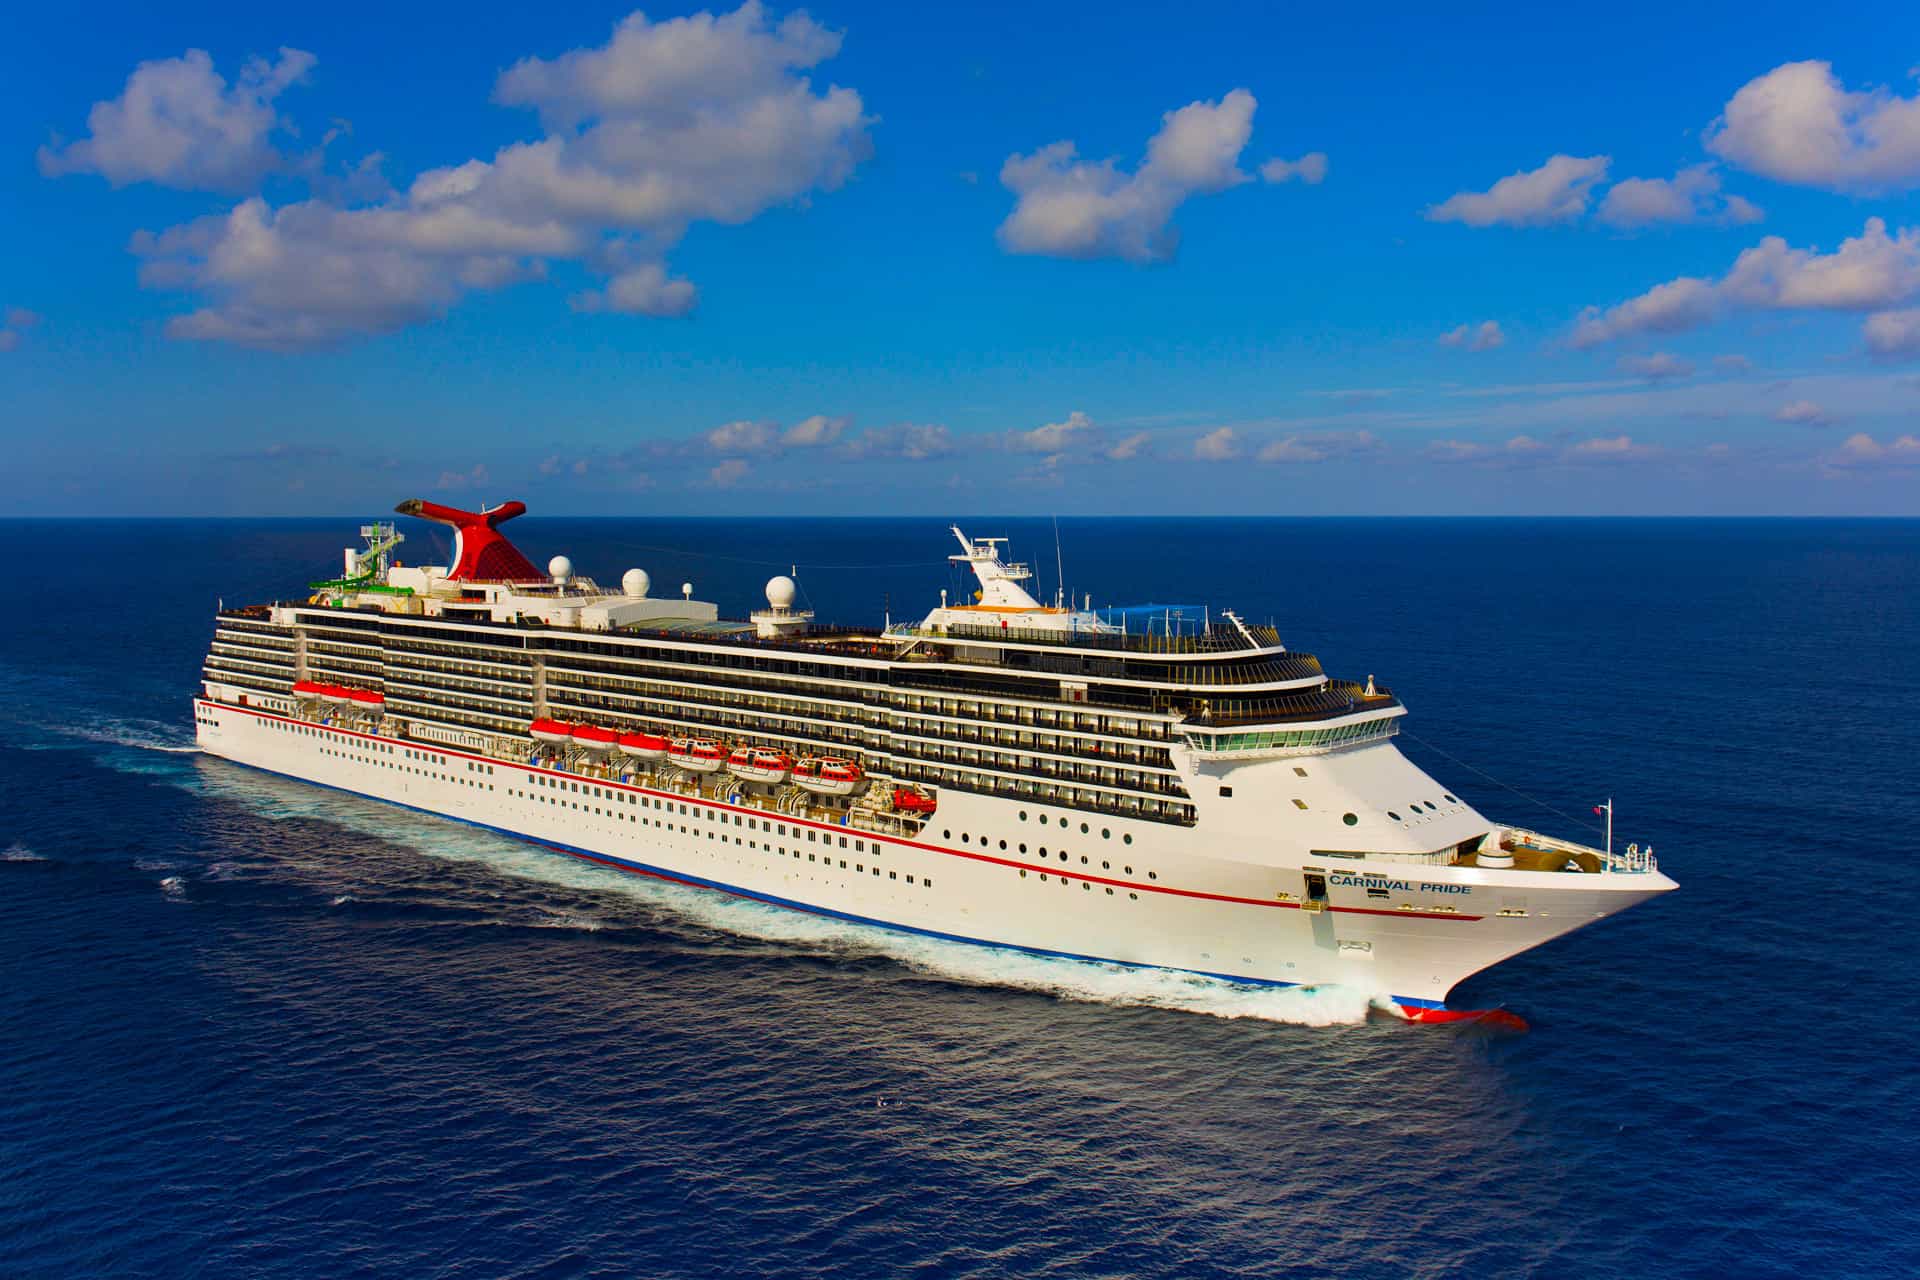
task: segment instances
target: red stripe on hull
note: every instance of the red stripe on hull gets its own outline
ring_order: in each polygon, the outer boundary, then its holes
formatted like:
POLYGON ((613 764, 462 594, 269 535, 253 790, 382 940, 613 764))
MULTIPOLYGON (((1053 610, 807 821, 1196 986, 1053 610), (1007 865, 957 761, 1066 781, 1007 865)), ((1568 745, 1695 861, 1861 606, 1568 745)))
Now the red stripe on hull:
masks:
POLYGON ((1443 1008, 1432 1008, 1399 1004, 1398 1009, 1408 1021, 1426 1024, 1452 1024, 1469 1023, 1493 1029, 1521 1032, 1529 1030, 1529 1024, 1518 1015, 1503 1009, 1471 1010, 1458 1010, 1443 1008))

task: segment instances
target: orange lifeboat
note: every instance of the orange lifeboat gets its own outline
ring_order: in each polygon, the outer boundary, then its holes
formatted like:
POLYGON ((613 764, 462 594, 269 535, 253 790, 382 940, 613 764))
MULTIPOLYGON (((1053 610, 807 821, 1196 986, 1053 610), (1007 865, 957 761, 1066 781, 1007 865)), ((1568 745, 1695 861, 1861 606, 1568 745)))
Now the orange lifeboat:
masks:
POLYGON ((571 740, 574 726, 565 722, 549 719, 537 719, 530 724, 528 732, 536 740, 555 745, 565 744, 571 740))
POLYGON ((793 759, 786 753, 773 748, 755 747, 742 747, 734 750, 727 759, 727 767, 730 773, 745 781, 767 784, 775 784, 785 779, 793 770, 793 759))
POLYGON ((850 794, 864 782, 864 773, 858 765, 848 760, 829 757, 807 757, 793 769, 793 781, 800 787, 815 794, 831 796, 842 796, 850 794))
POLYGON ((619 750, 627 756, 643 760, 656 761, 667 757, 670 744, 666 738, 655 735, 637 732, 621 734, 618 740, 619 750))
POLYGON ((675 766, 696 773, 712 773, 720 769, 726 758, 722 748, 712 740, 702 739, 676 739, 669 746, 668 759, 675 766))
POLYGON ((583 749, 591 751, 606 751, 614 747, 619 736, 610 730, 596 726, 581 724, 574 727, 571 734, 572 742, 583 749))

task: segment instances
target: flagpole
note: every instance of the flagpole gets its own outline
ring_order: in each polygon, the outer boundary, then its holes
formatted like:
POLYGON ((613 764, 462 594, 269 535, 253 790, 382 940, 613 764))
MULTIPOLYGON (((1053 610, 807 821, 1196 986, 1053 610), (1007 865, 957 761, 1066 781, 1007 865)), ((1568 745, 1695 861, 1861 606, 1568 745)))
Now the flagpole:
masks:
POLYGON ((1611 865, 1611 852, 1613 821, 1613 800, 1610 796, 1606 806, 1606 866, 1610 871, 1611 865))

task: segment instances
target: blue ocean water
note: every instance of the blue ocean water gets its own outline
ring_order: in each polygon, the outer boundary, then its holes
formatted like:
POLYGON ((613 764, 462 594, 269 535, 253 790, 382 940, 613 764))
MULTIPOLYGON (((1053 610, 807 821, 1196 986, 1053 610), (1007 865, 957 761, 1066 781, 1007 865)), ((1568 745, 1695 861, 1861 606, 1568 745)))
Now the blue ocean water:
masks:
MULTIPOLYGON (((15 569, 0 630, 0 1272, 10 1276, 1702 1276, 1910 1276, 1920 1272, 1912 923, 1920 906, 1913 817, 1920 800, 1920 523, 1831 521, 1072 520, 1058 526, 1068 585, 1098 602, 1177 598, 1239 608, 1344 675, 1376 674, 1411 705, 1403 748, 1483 811, 1572 833, 1611 794, 1622 840, 1653 841, 1681 891, 1469 980, 1455 1005, 1512 1007, 1533 1024, 1525 1035, 1411 1026, 1366 1015, 1365 993, 1259 991, 905 938, 626 877, 457 825, 258 774, 192 752, 188 706, 216 604, 283 597, 333 568, 357 521, 333 522, 0 522, 15 569)), ((948 580, 942 520, 573 521, 527 517, 514 530, 536 561, 561 550, 604 581, 633 564, 743 613, 769 573, 792 564, 820 617, 864 621, 923 612, 948 580)), ((971 531, 1012 533, 1052 587, 1052 525, 994 520, 971 531)))

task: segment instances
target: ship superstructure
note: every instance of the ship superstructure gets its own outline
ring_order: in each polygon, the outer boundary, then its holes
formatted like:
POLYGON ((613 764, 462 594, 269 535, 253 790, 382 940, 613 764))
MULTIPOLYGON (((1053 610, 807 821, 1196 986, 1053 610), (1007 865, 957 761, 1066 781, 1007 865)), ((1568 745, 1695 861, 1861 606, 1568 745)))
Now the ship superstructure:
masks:
POLYGON ((366 525, 339 578, 313 583, 305 600, 221 611, 195 712, 202 748, 239 762, 484 825, 593 861, 802 909, 972 942, 1266 983, 1358 985, 1419 1020, 1443 1020, 1447 992, 1467 974, 1674 887, 1647 851, 1598 849, 1490 821, 1407 760, 1392 741, 1406 708, 1388 688, 1327 677, 1317 660, 1230 612, 1161 605, 1106 610, 1038 602, 998 540, 955 535, 978 591, 915 622, 876 629, 826 628, 801 609, 790 577, 769 581, 765 607, 733 622, 691 590, 659 597, 639 568, 606 590, 558 556, 540 572, 498 531, 521 503, 471 513, 413 499, 396 510, 455 530, 452 565, 408 567, 392 556, 405 536, 388 523, 366 525))

